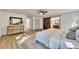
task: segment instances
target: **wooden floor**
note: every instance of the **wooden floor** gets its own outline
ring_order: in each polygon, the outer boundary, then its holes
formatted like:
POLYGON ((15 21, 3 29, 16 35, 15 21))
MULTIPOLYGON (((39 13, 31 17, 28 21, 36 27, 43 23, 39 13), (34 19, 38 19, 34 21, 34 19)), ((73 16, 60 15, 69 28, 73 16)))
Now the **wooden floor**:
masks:
MULTIPOLYGON (((14 38, 21 34, 15 34, 15 35, 6 35, 6 36, 3 36, 0 38, 0 49, 16 49, 16 48, 19 48, 19 46, 16 39, 14 38)), ((27 35, 31 36, 31 35, 33 32, 30 33, 28 32, 28 34, 27 35)), ((21 33, 22 34, 22 33, 21 33)))
MULTIPOLYGON (((19 35, 20 34, 15 34, 17 35, 12 35, 6 36, 8 35, 0 37, 0 49, 14 49, 19 48, 18 44, 15 38, 15 37, 19 35)), ((29 35, 38 31, 27 31, 29 32, 24 32, 28 35, 29 35)))
POLYGON ((17 35, 12 35, 8 36, 2 36, 0 39, 0 49, 10 49, 19 48, 19 47, 15 39, 15 36, 17 35))

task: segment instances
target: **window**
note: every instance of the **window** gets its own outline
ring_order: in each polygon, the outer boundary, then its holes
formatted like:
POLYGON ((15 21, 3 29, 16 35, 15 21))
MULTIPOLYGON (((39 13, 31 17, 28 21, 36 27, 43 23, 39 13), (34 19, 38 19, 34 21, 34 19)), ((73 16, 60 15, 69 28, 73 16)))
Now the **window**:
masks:
POLYGON ((60 28, 60 17, 55 17, 51 18, 51 27, 56 28, 60 28))

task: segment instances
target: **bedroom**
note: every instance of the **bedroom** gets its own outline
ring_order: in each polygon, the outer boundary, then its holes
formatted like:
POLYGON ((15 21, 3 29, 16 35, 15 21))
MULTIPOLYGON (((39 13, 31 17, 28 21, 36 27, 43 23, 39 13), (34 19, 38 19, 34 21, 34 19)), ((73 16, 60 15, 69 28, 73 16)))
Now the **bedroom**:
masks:
MULTIPOLYGON (((79 24, 78 22, 79 22, 78 18, 79 18, 78 14, 79 16, 79 10, 73 9, 43 9, 45 10, 41 9, 0 9, 0 48, 3 49, 20 49, 18 48, 23 49, 68 49, 66 48, 70 49, 77 48, 75 49, 79 48, 79 44, 78 40, 74 40, 73 37, 74 32, 72 35, 72 33, 67 36, 67 37, 66 39, 65 35, 68 31, 69 30, 71 29, 72 32, 73 28, 74 30, 76 26, 77 28, 79 24), (66 40, 61 40, 61 39, 65 39, 66 40), (17 22, 17 24, 13 24, 15 23, 17 22), (61 41, 62 43, 59 42, 61 41), (42 11, 42 15, 41 13, 42 11), (21 20, 22 18, 22 22, 21 20), (45 12, 47 13, 44 13, 45 12)), ((78 32, 77 30, 76 32, 78 32)))

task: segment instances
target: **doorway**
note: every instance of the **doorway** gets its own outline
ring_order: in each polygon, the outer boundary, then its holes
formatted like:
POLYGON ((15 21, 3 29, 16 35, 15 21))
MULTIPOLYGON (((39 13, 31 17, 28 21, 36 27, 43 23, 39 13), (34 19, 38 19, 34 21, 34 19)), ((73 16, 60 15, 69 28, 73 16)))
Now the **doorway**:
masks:
POLYGON ((48 18, 43 18, 43 29, 47 29, 51 27, 51 23, 50 25, 51 21, 51 19, 50 21, 51 17, 46 17, 48 18))

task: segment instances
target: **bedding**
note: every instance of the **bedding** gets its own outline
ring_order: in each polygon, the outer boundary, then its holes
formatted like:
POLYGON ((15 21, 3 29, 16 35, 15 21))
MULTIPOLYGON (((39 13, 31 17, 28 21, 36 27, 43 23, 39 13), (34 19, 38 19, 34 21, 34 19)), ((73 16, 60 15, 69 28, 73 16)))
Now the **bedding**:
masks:
MULTIPOLYGON (((62 39, 56 39, 58 38, 54 39, 50 38, 52 39, 48 39, 52 41, 48 43, 50 43, 49 48, 51 44, 52 46, 51 42, 52 44, 53 42, 54 48, 59 49, 57 48, 62 49, 79 49, 79 42, 75 40, 68 39, 65 37, 66 35, 64 32, 61 38, 62 39), (54 42, 55 40, 55 44, 54 42)), ((53 36, 53 38, 54 38, 54 37, 53 36)), ((51 46, 51 48, 52 48, 52 47, 51 46)))
POLYGON ((60 39, 56 37, 51 37, 49 40, 49 48, 54 49, 58 49, 60 44, 60 39))
POLYGON ((68 49, 75 48, 79 48, 79 42, 75 41, 77 40, 72 40, 68 39, 65 37, 66 35, 67 34, 60 29, 56 29, 50 28, 52 29, 45 30, 37 33, 35 37, 35 40, 40 42, 46 46, 52 49, 63 49, 70 48, 68 49))
POLYGON ((66 36, 67 40, 68 39, 74 40, 75 38, 76 33, 75 35, 76 28, 70 28, 67 33, 66 36))
POLYGON ((71 40, 64 37, 61 41, 60 39, 60 49, 79 49, 79 42, 78 42, 75 40, 71 40))
POLYGON ((75 40, 79 42, 79 30, 76 30, 76 33, 75 40))
POLYGON ((76 40, 72 40, 68 39, 64 36, 60 39, 57 37, 51 37, 49 40, 49 48, 54 49, 68 49, 75 48, 79 48, 79 44, 76 40))
POLYGON ((52 29, 45 30, 37 33, 35 39, 35 40, 40 42, 44 44, 46 46, 50 48, 49 45, 50 40, 49 40, 52 36, 56 38, 59 39, 61 39, 62 35, 60 34, 62 33, 61 30, 57 29, 56 29, 50 28, 52 29), (59 38, 57 38, 57 37, 58 37, 59 38))
POLYGON ((49 40, 48 40, 53 34, 51 31, 51 29, 47 29, 49 30, 45 30, 37 33, 35 39, 40 42, 47 46, 48 48, 49 40))

